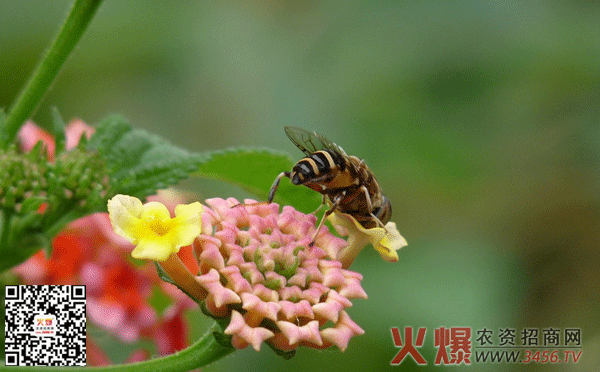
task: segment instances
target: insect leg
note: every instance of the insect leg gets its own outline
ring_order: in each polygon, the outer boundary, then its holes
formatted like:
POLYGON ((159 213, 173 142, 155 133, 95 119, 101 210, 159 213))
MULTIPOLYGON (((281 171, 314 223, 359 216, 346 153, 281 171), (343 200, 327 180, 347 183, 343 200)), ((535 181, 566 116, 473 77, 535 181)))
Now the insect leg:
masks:
POLYGON ((367 204, 368 211, 370 216, 373 217, 379 226, 385 229, 385 225, 383 224, 379 218, 372 213, 373 209, 372 202, 368 191, 366 187, 363 185, 360 189, 364 192, 367 204))
POLYGON ((270 190, 268 198, 268 203, 272 202, 275 195, 275 193, 279 185, 281 178, 285 177, 289 178, 291 177, 291 173, 286 171, 279 174, 276 178, 270 190))
POLYGON ((323 224, 325 219, 338 208, 340 202, 343 198, 345 194, 345 192, 336 197, 331 208, 324 213, 314 234, 311 240, 310 247, 314 244, 316 238, 323 224))
POLYGON ((361 186, 360 190, 364 192, 366 201, 367 203, 367 209, 369 212, 370 214, 373 210, 372 202, 370 196, 370 195, 367 188, 363 185, 364 186, 361 186))
POLYGON ((312 214, 316 214, 326 203, 326 195, 323 195, 322 202, 316 210, 311 213, 312 214))
POLYGON ((374 218, 378 225, 383 228, 387 233, 387 228, 386 230, 385 226, 379 218, 372 213, 370 213, 370 216, 374 218))

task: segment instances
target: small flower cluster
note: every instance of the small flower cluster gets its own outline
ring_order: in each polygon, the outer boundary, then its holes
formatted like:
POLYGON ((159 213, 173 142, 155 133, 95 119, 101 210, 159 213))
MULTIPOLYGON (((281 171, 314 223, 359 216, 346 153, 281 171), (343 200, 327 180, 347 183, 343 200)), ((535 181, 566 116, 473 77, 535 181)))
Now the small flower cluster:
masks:
POLYGON ((69 203, 75 203, 81 208, 88 204, 96 205, 104 200, 108 192, 109 184, 106 167, 103 161, 97 153, 90 152, 76 146, 79 137, 74 138, 73 134, 77 133, 81 135, 90 133, 91 128, 80 122, 75 122, 66 129, 69 136, 66 146, 67 150, 55 155, 54 151, 55 147, 52 137, 31 123, 25 124, 19 133, 25 153, 17 152, 15 148, 0 151, 0 204, 5 208, 13 206, 18 213, 22 203, 32 197, 41 198, 51 201, 54 206, 69 203))
POLYGON ((322 228, 314 238, 316 216, 301 213, 286 205, 280 213, 278 205, 245 200, 243 204, 232 198, 226 200, 218 198, 206 200, 207 208, 197 203, 177 207, 173 218, 157 203, 143 204, 133 197, 117 195, 107 203, 114 230, 137 245, 132 254, 136 257, 159 261, 163 269, 182 290, 202 304, 205 311, 224 325, 224 333, 231 336, 231 344, 238 349, 252 345, 257 351, 265 341, 273 348, 284 353, 293 352, 299 345, 317 348, 337 347, 342 351, 346 349, 351 338, 365 332, 349 318, 346 309, 352 305, 351 298, 368 298, 361 286, 362 275, 346 270, 363 247, 370 242, 386 261, 398 261, 396 250, 407 244, 391 222, 384 227, 365 229, 349 215, 334 213, 332 219, 340 235, 350 235, 348 242, 331 234, 327 228, 322 228), (173 254, 182 246, 192 243, 198 267, 198 273, 190 273, 173 254))
POLYGON ((303 214, 286 205, 280 214, 278 204, 263 205, 247 199, 243 205, 231 199, 211 199, 206 201, 210 207, 203 216, 202 229, 207 234, 201 234, 194 243, 194 250, 199 260, 200 274, 196 279, 207 290, 206 307, 214 317, 232 316, 225 333, 233 336, 232 343, 238 349, 250 344, 257 350, 265 340, 275 348, 286 351, 295 348, 299 345, 322 348, 334 345, 345 351, 351 336, 365 332, 352 321, 344 310, 352 305, 350 298, 368 298, 360 284, 362 278, 360 274, 343 269, 336 257, 340 250, 346 246, 346 241, 336 237, 324 230, 318 234, 312 247, 311 241, 315 228, 315 216, 303 214))

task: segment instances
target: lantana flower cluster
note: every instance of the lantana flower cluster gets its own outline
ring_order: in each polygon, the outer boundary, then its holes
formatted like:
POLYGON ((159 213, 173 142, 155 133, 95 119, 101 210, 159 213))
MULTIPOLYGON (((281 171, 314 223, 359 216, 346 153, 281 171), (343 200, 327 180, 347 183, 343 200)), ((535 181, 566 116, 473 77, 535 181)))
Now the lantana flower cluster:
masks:
POLYGON ((322 348, 334 345, 344 351, 351 337, 365 332, 350 319, 345 309, 352 306, 351 298, 368 298, 360 283, 362 275, 342 268, 342 264, 336 260, 339 251, 347 245, 346 241, 334 236, 324 229, 317 235, 313 245, 311 241, 315 228, 315 216, 303 214, 286 205, 280 214, 278 204, 260 204, 248 199, 243 206, 235 199, 211 199, 206 201, 210 208, 206 209, 202 219, 202 232, 193 245, 199 263, 200 271, 197 280, 208 292, 205 305, 209 313, 216 317, 232 317, 224 333, 232 336, 232 344, 237 348, 242 348, 250 344, 258 351, 263 341, 280 350, 291 350, 299 345, 322 348))
POLYGON ((334 213, 332 220, 341 235, 349 235, 348 241, 333 235, 325 226, 315 235, 316 217, 312 214, 307 215, 285 205, 280 213, 279 205, 246 200, 242 203, 233 198, 226 199, 214 198, 206 201, 207 207, 197 203, 176 206, 174 217, 159 203, 142 204, 141 200, 125 195, 117 195, 108 202, 109 215, 115 231, 135 244, 134 257, 159 261, 164 272, 187 294, 202 305, 204 311, 222 324, 224 334, 231 336, 231 345, 239 349, 251 346, 258 351, 264 342, 282 353, 292 352, 299 346, 326 348, 335 346, 344 352, 352 336, 365 333, 350 317, 345 310, 353 305, 351 299, 368 297, 361 285, 362 275, 347 269, 362 248, 370 242, 386 261, 398 261, 396 250, 407 244, 391 222, 384 227, 365 229, 349 215, 334 213), (181 246, 193 246, 198 272, 190 273, 175 254, 181 246))
POLYGON ((114 230, 138 246, 132 253, 136 257, 159 261, 164 270, 179 287, 203 306, 204 311, 224 325, 224 334, 231 336, 231 344, 239 349, 252 345, 257 351, 265 341, 273 348, 282 352, 292 352, 299 346, 326 348, 335 346, 344 352, 352 336, 365 333, 349 316, 346 309, 352 306, 351 299, 368 297, 361 285, 362 275, 346 269, 367 242, 371 242, 387 261, 397 261, 396 249, 406 244, 393 225, 368 230, 349 222, 340 221, 339 232, 351 235, 349 242, 332 234, 324 226, 315 237, 315 216, 301 213, 289 206, 284 206, 281 212, 278 204, 257 203, 253 200, 245 200, 243 204, 235 199, 208 199, 205 207, 197 203, 177 207, 173 218, 156 203, 143 204, 135 198, 119 194, 107 203, 114 230), (199 271, 191 274, 178 260, 175 254, 180 247, 192 243, 199 271))

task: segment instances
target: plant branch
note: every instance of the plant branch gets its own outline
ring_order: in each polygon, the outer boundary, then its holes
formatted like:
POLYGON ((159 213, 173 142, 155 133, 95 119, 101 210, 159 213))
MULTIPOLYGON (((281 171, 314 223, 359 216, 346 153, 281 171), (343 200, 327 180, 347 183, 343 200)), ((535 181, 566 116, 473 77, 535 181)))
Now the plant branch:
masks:
POLYGON ((4 132, 1 144, 4 149, 13 142, 20 127, 33 113, 47 90, 55 79, 73 49, 85 31, 102 0, 76 0, 72 7, 68 16, 60 30, 58 35, 39 64, 24 88, 11 108, 4 125, 4 132))

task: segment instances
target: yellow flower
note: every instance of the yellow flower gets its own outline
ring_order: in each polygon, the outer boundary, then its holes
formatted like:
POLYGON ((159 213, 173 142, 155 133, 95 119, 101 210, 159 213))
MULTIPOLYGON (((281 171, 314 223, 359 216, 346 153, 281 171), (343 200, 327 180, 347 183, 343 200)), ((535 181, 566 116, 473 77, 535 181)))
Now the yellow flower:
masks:
POLYGON ((118 194, 108 201, 108 209, 111 222, 116 233, 132 242, 136 247, 132 253, 132 257, 140 259, 149 259, 157 261, 165 261, 172 253, 177 253, 182 246, 190 245, 201 232, 201 214, 203 210, 202 205, 198 202, 186 205, 176 205, 175 210, 175 217, 171 218, 168 209, 160 202, 151 202, 144 204, 137 198, 118 194))
POLYGON ((384 260, 391 262, 398 262, 398 257, 397 250, 407 245, 406 241, 399 233, 394 222, 389 222, 385 225, 385 229, 381 227, 366 229, 351 216, 346 214, 335 211, 328 218, 340 235, 349 235, 348 242, 348 247, 343 250, 338 257, 338 260, 342 262, 344 268, 348 268, 353 261, 367 244, 371 244, 384 260))

